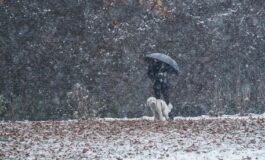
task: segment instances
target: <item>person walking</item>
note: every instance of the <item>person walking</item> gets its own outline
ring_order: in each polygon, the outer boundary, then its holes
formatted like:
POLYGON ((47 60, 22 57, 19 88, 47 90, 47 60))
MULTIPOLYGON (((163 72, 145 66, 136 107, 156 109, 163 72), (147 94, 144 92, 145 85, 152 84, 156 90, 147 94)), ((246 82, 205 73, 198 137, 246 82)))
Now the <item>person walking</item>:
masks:
POLYGON ((149 64, 147 73, 149 78, 150 78, 153 83, 153 89, 155 97, 155 98, 160 99, 162 99, 162 95, 167 105, 170 103, 169 97, 170 95, 169 93, 170 85, 168 77, 168 73, 169 67, 168 65, 157 60, 155 60, 149 64))
MULTIPOLYGON (((153 84, 153 89, 155 98, 158 99, 162 99, 162 96, 167 105, 171 104, 170 103, 170 88, 171 86, 169 80, 169 73, 173 73, 177 75, 179 74, 179 69, 178 65, 175 60, 174 60, 170 57, 164 54, 160 53, 153 53, 151 54, 150 54, 145 57, 145 61, 147 62, 148 66, 147 74, 153 84)), ((169 118, 173 120, 173 114, 171 111, 169 114, 169 118)))

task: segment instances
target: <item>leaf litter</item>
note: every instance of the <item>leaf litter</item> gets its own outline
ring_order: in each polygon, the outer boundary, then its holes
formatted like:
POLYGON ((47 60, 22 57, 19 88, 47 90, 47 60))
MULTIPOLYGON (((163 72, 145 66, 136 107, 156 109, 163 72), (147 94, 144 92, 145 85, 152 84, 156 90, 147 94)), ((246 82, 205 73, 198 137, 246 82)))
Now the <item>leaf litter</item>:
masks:
POLYGON ((246 117, 232 116, 224 116, 215 118, 204 116, 192 118, 175 117, 173 121, 153 121, 150 117, 146 117, 135 119, 115 119, 111 118, 87 120, 49 121, 28 121, 6 122, 0 122, 0 159, 101 159, 112 160, 135 159, 150 159, 207 160, 217 160, 228 159, 232 160, 257 159, 262 160, 265 156, 265 115, 251 115, 246 117))

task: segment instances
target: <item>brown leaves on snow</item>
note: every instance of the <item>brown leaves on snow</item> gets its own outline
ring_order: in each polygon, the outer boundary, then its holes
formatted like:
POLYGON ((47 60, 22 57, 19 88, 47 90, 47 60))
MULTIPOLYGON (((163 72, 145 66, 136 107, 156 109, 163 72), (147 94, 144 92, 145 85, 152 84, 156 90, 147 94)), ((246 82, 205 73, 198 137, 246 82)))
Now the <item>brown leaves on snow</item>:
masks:
POLYGON ((41 158, 78 159, 86 157, 98 158, 120 155, 124 158, 134 157, 141 154, 148 156, 148 154, 156 154, 156 150, 160 152, 154 157, 168 157, 173 153, 179 151, 201 153, 206 153, 210 146, 221 146, 224 142, 239 145, 245 148, 249 148, 253 147, 259 149, 263 149, 265 142, 264 133, 265 118, 241 118, 235 119, 225 118, 207 119, 201 118, 199 119, 179 119, 167 122, 163 122, 144 120, 116 120, 112 121, 98 120, 70 121, 55 121, 33 122, 4 122, 0 123, 0 159, 7 158, 41 158), (99 152, 103 154, 102 157, 98 155, 99 152))

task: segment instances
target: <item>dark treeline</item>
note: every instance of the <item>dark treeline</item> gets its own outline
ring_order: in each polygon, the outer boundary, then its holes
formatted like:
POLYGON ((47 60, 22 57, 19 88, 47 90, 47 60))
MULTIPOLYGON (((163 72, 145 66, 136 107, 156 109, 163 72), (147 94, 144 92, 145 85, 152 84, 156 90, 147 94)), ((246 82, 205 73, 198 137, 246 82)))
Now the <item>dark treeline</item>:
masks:
POLYGON ((143 60, 144 55, 154 52, 166 53, 176 60, 182 70, 180 76, 171 76, 171 100, 174 106, 174 115, 189 116, 208 114, 264 113, 265 106, 265 2, 261 0, 203 0, 199 1, 189 0, 44 0, 8 0, 0 2, 0 115, 1 119, 23 120, 60 119, 82 117, 86 118, 96 116, 107 117, 137 117, 150 114, 149 109, 144 106, 146 99, 152 95, 152 85, 146 74, 146 66, 143 60))

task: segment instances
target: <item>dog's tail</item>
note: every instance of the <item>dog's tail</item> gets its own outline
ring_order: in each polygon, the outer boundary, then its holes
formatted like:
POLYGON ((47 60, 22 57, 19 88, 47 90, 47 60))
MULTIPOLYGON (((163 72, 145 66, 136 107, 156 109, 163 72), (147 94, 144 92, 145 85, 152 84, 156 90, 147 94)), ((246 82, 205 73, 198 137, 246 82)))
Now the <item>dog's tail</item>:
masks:
POLYGON ((170 102, 168 105, 168 109, 171 110, 172 110, 173 106, 170 102))

